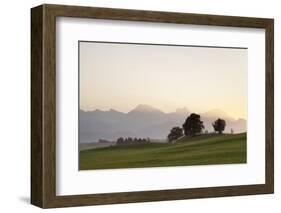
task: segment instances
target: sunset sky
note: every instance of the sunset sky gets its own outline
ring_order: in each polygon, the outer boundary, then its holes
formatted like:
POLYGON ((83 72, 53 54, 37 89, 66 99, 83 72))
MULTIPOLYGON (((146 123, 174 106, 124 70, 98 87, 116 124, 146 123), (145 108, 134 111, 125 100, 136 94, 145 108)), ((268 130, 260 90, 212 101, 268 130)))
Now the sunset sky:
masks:
POLYGON ((247 118, 247 49, 177 46, 122 44, 112 43, 80 42, 80 109, 87 110, 108 110, 112 108, 119 111, 128 112, 140 104, 145 104, 150 105, 166 112, 172 112, 179 108, 185 107, 191 111, 199 113, 214 109, 219 109, 224 111, 235 118, 247 118))

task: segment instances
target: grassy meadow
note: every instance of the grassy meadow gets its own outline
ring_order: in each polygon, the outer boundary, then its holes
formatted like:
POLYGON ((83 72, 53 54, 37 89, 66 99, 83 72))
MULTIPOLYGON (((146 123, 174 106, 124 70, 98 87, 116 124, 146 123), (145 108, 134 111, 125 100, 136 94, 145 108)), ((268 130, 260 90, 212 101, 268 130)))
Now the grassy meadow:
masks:
POLYGON ((178 140, 174 143, 156 143, 144 144, 122 145, 117 145, 113 146, 80 151, 80 155, 79 164, 80 170, 105 169, 128 168, 160 167, 171 166, 203 165, 216 164, 223 164, 246 163, 246 133, 240 133, 242 134, 226 135, 203 135, 192 137, 184 137, 178 140))

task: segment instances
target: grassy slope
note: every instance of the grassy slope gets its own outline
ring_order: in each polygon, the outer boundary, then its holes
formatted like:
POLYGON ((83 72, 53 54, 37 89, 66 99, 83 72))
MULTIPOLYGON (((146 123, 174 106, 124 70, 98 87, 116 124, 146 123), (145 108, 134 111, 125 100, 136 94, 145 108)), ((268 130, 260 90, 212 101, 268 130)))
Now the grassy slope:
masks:
POLYGON ((171 144, 162 144, 158 143, 138 145, 114 146, 102 148, 80 151, 80 170, 99 169, 126 168, 147 167, 172 166, 195 165, 217 164, 240 163, 246 163, 246 133, 242 134, 232 135, 204 135, 191 138, 182 138, 177 143, 171 144))

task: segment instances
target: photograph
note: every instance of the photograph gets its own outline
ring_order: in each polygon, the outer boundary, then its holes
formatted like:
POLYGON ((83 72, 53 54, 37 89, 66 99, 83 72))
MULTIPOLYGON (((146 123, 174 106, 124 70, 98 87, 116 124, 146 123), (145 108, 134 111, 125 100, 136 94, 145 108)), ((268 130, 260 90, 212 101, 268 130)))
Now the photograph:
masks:
POLYGON ((96 41, 78 41, 78 66, 79 102, 78 123, 79 170, 125 169, 136 168, 237 164, 247 164, 247 89, 248 49, 244 47, 231 47, 167 44, 145 43, 131 43, 96 41))
POLYGON ((150 10, 144 7, 114 7, 43 4, 31 8, 30 31, 31 38, 30 71, 30 123, 30 187, 30 204, 42 208, 53 208, 194 199, 265 194, 274 194, 274 30, 275 26, 273 17, 254 15, 232 14, 219 15, 214 5, 205 13, 191 13, 183 9, 179 12, 170 8, 150 10))

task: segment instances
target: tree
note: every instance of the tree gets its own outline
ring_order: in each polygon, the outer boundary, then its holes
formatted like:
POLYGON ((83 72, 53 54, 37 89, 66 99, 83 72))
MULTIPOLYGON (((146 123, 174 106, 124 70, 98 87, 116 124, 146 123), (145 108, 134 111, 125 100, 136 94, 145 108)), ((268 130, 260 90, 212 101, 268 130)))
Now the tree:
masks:
POLYGON ((204 128, 203 121, 200 120, 200 115, 198 114, 192 113, 185 121, 184 125, 183 123, 184 134, 187 136, 192 136, 192 137, 199 133, 201 133, 204 128))
POLYGON ((179 138, 183 136, 183 129, 179 127, 174 127, 170 130, 170 134, 169 132, 168 138, 169 142, 171 142, 178 139, 179 138))
POLYGON ((124 144, 124 139, 125 138, 122 137, 118 138, 116 144, 121 145, 119 144, 124 144))
POLYGON ((132 144, 133 143, 133 139, 130 137, 128 137, 127 142, 128 144, 132 144))
POLYGON ((219 134, 223 134, 222 133, 225 129, 226 124, 225 120, 218 118, 220 119, 218 119, 212 124, 215 131, 219 133, 219 134))

